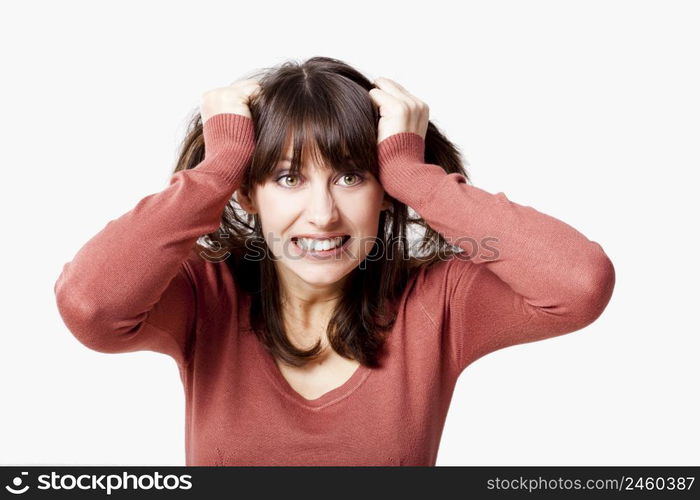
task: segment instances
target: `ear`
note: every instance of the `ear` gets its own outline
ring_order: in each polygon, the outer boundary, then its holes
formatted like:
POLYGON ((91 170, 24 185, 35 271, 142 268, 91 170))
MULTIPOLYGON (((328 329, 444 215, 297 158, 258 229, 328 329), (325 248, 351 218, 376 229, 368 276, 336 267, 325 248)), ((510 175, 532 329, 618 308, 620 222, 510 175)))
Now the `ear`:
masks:
POLYGON ((255 208, 255 204, 247 192, 241 188, 240 188, 235 191, 234 196, 236 200, 244 210, 250 214, 256 213, 257 209, 255 208))
POLYGON ((388 198, 386 193, 385 191, 381 206, 381 211, 389 209, 392 207, 392 203, 391 202, 388 198))

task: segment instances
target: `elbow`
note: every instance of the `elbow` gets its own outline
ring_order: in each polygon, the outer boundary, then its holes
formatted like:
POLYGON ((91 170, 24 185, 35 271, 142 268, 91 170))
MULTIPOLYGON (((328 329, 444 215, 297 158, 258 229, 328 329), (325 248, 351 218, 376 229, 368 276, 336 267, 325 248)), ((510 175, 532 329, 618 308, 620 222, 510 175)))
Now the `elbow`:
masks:
POLYGON ((616 275, 613 263, 601 248, 588 268, 584 282, 572 305, 572 311, 577 328, 582 328, 592 323, 601 316, 611 299, 616 280, 616 275))
POLYGON ((96 312, 93 306, 87 301, 80 299, 76 294, 64 289, 56 291, 56 303, 59 314, 67 328, 75 338, 87 347, 94 349, 95 344, 96 318, 96 312))
POLYGON ((538 338, 544 338, 578 331, 588 326, 601 316, 611 299, 616 279, 614 265, 603 251, 596 253, 595 258, 587 259, 587 263, 574 278, 570 278, 556 306, 541 307, 536 309, 533 319, 527 323, 527 328, 535 332, 538 338))
POLYGON ((67 289, 61 289, 57 286, 55 290, 56 303, 59 314, 67 328, 74 338, 86 347, 97 352, 108 353, 114 352, 114 335, 110 335, 109 330, 102 319, 102 315, 95 302, 85 298, 78 293, 67 289))

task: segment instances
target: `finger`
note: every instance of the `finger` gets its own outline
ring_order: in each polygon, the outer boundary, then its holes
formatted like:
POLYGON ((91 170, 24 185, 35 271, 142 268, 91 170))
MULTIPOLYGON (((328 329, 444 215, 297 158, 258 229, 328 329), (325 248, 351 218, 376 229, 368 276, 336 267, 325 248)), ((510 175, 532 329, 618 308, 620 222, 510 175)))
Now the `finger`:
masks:
POLYGON ((405 96, 405 92, 396 82, 384 77, 380 77, 375 79, 373 83, 382 90, 386 92, 399 99, 405 96))
POLYGON ((381 79, 386 81, 389 84, 397 88, 403 92, 409 94, 408 90, 399 83, 398 82, 387 77, 380 77, 381 79))
POLYGON ((246 97, 246 101, 248 102, 258 96, 262 89, 261 85, 255 81, 251 81, 244 86, 241 90, 246 97))
POLYGON ((261 85, 256 82, 256 83, 251 84, 251 85, 248 90, 249 92, 249 98, 252 98, 257 96, 262 90, 262 89, 261 85))
POLYGON ((411 94, 402 86, 396 82, 386 77, 379 77, 373 82, 378 86, 398 99, 408 103, 409 104, 421 104, 420 100, 411 94))
POLYGON ((384 90, 378 88, 374 88, 369 91, 369 94, 373 101, 379 106, 396 104, 395 103, 400 100, 395 97, 395 96, 384 90))
POLYGON ((255 79, 244 79, 236 81, 229 85, 229 87, 235 87, 244 95, 250 98, 260 90, 260 83, 255 79))

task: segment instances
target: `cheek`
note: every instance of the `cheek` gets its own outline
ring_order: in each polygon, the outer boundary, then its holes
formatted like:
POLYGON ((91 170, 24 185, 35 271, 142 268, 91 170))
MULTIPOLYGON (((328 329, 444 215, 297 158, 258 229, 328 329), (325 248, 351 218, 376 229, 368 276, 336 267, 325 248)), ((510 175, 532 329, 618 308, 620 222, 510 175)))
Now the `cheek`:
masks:
POLYGON ((344 213, 359 225, 370 228, 376 226, 381 210, 383 192, 377 196, 376 192, 372 191, 364 194, 363 196, 349 200, 344 207, 344 213))
POLYGON ((275 190, 273 186, 269 188, 263 189, 257 199, 260 212, 268 214, 265 218, 270 219, 282 213, 289 211, 291 206, 295 204, 293 196, 289 196, 279 190, 275 190))
POLYGON ((263 235, 269 248, 275 255, 279 255, 283 244, 282 236, 285 232, 293 219, 293 211, 284 196, 276 196, 271 192, 267 193, 261 193, 257 199, 258 205, 258 214, 261 222, 263 235))
POLYGON ((289 218, 298 208, 298 200, 293 196, 288 196, 273 189, 267 189, 260 193, 257 199, 257 205, 260 215, 261 220, 265 221, 270 225, 280 225, 281 221, 289 218))
POLYGON ((380 213, 379 208, 372 206, 365 206, 355 205, 344 213, 357 229, 357 231, 366 234, 372 234, 376 229, 380 213))

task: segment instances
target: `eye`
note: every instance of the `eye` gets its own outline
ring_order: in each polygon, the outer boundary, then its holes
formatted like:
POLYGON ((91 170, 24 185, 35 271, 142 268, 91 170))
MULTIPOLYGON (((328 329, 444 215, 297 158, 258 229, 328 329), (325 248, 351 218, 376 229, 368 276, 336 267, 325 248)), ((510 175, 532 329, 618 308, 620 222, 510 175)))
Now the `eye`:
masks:
MULTIPOLYGON (((282 174, 274 180, 283 187, 290 188, 297 187, 299 184, 299 177, 292 174, 282 174)), ((346 182, 347 182, 346 187, 353 187, 359 184, 365 180, 364 176, 356 172, 349 172, 344 174, 339 178, 346 182)))
MULTIPOLYGON (((275 181, 279 183, 282 179, 288 178, 287 179, 291 178, 292 179, 297 179, 299 178, 297 176, 289 174, 285 174, 277 178, 275 181)), ((286 182, 282 183, 283 187, 294 187, 298 184, 298 179, 297 183, 292 183, 286 182)))
POLYGON ((360 183, 364 180, 364 177, 358 173, 354 172, 348 172, 350 173, 345 173, 340 179, 347 180, 348 178, 352 179, 356 179, 356 182, 349 184, 352 186, 356 185, 360 183))

